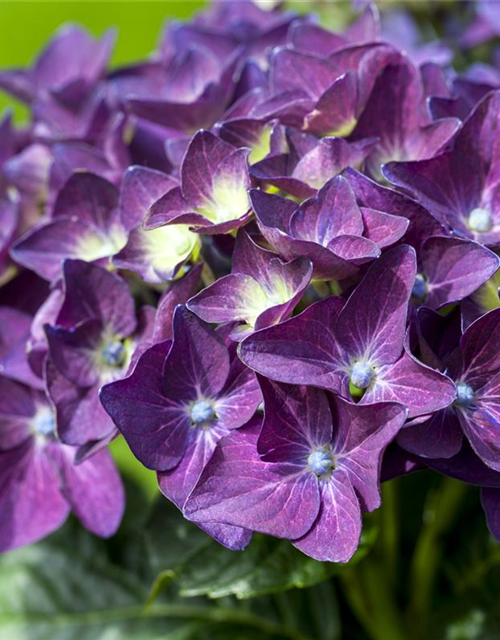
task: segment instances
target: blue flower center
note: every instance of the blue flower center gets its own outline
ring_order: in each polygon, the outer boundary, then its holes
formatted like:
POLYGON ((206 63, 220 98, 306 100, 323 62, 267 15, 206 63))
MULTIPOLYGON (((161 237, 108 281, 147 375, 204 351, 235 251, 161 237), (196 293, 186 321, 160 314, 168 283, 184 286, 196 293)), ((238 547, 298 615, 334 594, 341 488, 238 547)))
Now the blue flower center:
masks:
POLYGON ((461 407, 469 407, 474 399, 474 392, 472 388, 467 384, 463 382, 458 382, 460 383, 456 383, 457 399, 455 400, 455 404, 461 407))
POLYGON ((308 466, 315 475, 322 476, 331 472, 335 467, 333 457, 331 451, 324 449, 313 451, 308 457, 308 466))
POLYGON ((412 291, 412 296, 418 300, 422 302, 425 298, 427 293, 427 284, 425 278, 422 274, 416 274, 415 280, 412 291))
POLYGON ((117 340, 113 340, 106 344, 102 351, 102 356, 106 364, 111 367, 119 367, 123 365, 125 361, 126 353, 125 347, 122 342, 117 340))
POLYGON ((473 231, 479 233, 485 233, 491 230, 492 224, 492 218, 491 214, 487 209, 481 208, 474 208, 470 213, 467 222, 468 227, 473 231))
POLYGON ((350 382, 356 387, 360 389, 365 389, 369 386, 373 379, 374 375, 374 370, 372 366, 365 362, 356 362, 352 367, 350 375, 350 382))
POLYGON ((204 399, 193 403, 190 409, 190 414, 191 422, 195 425, 199 425, 209 423, 213 421, 216 416, 215 411, 213 405, 210 401, 204 399))
POLYGON ((54 413, 49 407, 44 407, 39 410, 34 417, 32 424, 32 428, 37 435, 48 437, 55 435, 56 429, 56 422, 54 413))

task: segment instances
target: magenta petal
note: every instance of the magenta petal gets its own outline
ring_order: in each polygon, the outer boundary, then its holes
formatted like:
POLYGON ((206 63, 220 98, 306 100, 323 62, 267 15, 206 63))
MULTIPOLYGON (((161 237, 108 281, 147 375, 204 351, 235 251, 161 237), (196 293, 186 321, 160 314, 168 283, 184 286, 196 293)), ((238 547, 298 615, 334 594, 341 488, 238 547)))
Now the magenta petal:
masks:
POLYGON ((344 471, 334 472, 330 480, 320 484, 321 500, 319 515, 308 533, 300 539, 293 542, 294 546, 304 553, 317 560, 331 562, 347 562, 355 552, 358 546, 361 534, 361 511, 359 503, 351 484, 344 471))
POLYGON ((401 428, 407 416, 407 412, 402 404, 393 403, 356 405, 335 396, 333 403, 333 437, 332 448, 337 469, 346 473, 359 498, 363 510, 372 511, 380 506, 381 502, 379 487, 382 455, 386 447, 394 438, 401 428))
POLYGON ((452 381, 444 375, 420 363, 410 355, 404 352, 401 358, 394 363, 379 368, 376 373, 376 378, 372 388, 369 388, 360 401, 364 403, 381 402, 399 402, 408 408, 408 418, 429 414, 449 406, 456 399, 456 389, 452 381))
POLYGON ((46 330, 49 347, 50 355, 55 366, 61 374, 74 384, 80 387, 91 387, 99 383, 100 374, 97 362, 97 356, 103 332, 103 326, 97 318, 80 323, 73 328, 69 330, 47 326, 46 330))
POLYGON ((61 493, 58 473, 42 447, 38 447, 31 441, 27 441, 24 445, 8 452, 0 453, 0 551, 5 551, 38 541, 61 526, 69 515, 70 507, 61 493))
POLYGON ((332 438, 332 417, 326 394, 321 390, 310 387, 285 385, 271 381, 261 377, 259 381, 263 393, 265 416, 260 436, 258 442, 258 451, 263 460, 274 462, 283 462, 294 460, 306 459, 311 451, 329 444, 332 438))
POLYGON ((112 536, 117 530, 122 519, 125 506, 125 497, 124 490, 119 473, 108 451, 101 450, 76 466, 74 460, 75 450, 69 447, 54 444, 48 446, 47 453, 61 473, 62 491, 71 506, 73 512, 87 529, 93 533, 105 538, 112 536))
POLYGON ((252 369, 271 379, 292 384, 307 384, 334 390, 340 394, 343 382, 343 376, 337 372, 340 363, 341 365, 338 343, 333 331, 334 324, 344 303, 343 299, 332 296, 309 307, 301 314, 281 324, 258 331, 242 342, 239 354, 244 363, 252 369))
POLYGON ((125 172, 120 192, 119 206, 122 222, 126 230, 130 230, 143 222, 150 207, 162 196, 176 186, 176 181, 170 176, 159 171, 139 166, 132 166, 125 172))
POLYGON ((181 461, 186 449, 191 425, 187 411, 181 406, 165 396, 163 386, 163 370, 166 357, 170 349, 170 340, 152 347, 141 356, 133 372, 129 377, 104 386, 100 392, 101 402, 127 441, 135 456, 148 468, 162 471, 174 468, 181 461))
POLYGON ((462 446, 463 436, 459 421, 454 410, 450 408, 436 413, 428 420, 422 423, 409 426, 400 432, 397 439, 398 444, 409 452, 425 458, 451 458, 459 452, 462 446))
POLYGON ((229 356, 227 348, 211 327, 185 308, 179 306, 174 313, 173 326, 173 343, 164 371, 165 376, 164 387, 165 395, 179 400, 194 401, 200 393, 202 397, 214 397, 221 391, 228 377, 230 367, 229 356))
POLYGON ((135 331, 137 324, 134 301, 125 281, 101 267, 78 260, 64 262, 64 301, 57 318, 56 324, 69 328, 84 320, 95 318, 99 320, 102 326, 107 328, 121 337, 126 337, 135 331))
POLYGON ((411 247, 404 245, 389 251, 374 263, 353 293, 339 316, 335 329, 336 339, 348 353, 355 355, 368 354, 372 363, 388 364, 397 360, 401 354, 406 327, 406 320, 408 304, 415 278, 416 270, 415 252, 411 247), (376 299, 373 299, 373 291, 377 291, 376 299))
POLYGON ((155 343, 172 338, 172 333, 173 329, 172 324, 174 311, 177 305, 186 303, 196 292, 199 286, 202 268, 202 264, 199 264, 194 267, 184 276, 180 279, 173 281, 168 288, 162 295, 158 303, 156 313, 153 340, 155 343))
POLYGON ((460 300, 471 294, 477 289, 496 272, 500 264, 500 260, 494 253, 478 243, 451 237, 430 237, 423 245, 420 257, 423 267, 423 271, 429 282, 425 305, 435 309, 460 300))
POLYGON ((261 460, 257 452, 257 444, 260 428, 259 423, 233 432, 221 441, 185 507, 186 515, 196 522, 204 523, 219 522, 239 526, 283 538, 298 538, 308 531, 317 516, 319 508, 319 490, 317 478, 303 466, 287 463, 267 463, 261 460))

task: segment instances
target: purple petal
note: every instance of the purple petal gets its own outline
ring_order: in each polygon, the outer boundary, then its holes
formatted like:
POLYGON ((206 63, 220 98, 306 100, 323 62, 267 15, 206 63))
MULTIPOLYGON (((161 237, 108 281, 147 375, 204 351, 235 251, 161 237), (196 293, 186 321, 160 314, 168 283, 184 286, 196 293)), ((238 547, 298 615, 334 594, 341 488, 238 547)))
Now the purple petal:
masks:
POLYGON ((81 323, 69 330, 47 326, 46 330, 51 360, 60 373, 75 385, 81 387, 90 387, 96 385, 99 380, 99 368, 97 357, 103 333, 103 327, 99 320, 93 319, 81 323))
POLYGON ((156 343, 172 338, 172 323, 174 311, 177 305, 186 303, 196 292, 199 286, 202 268, 202 264, 198 264, 191 269, 187 274, 180 279, 173 281, 170 286, 162 295, 158 303, 158 307, 156 313, 153 341, 156 343))
POLYGON ((436 413, 428 420, 420 424, 415 424, 404 429, 398 434, 397 442, 406 450, 423 458, 450 458, 456 455, 462 447, 463 434, 455 411, 450 408, 436 413))
POLYGON ((31 327, 32 317, 19 310, 7 307, 0 307, 0 372, 2 375, 24 383, 36 388, 40 388, 42 383, 40 379, 33 373, 27 359, 27 342, 31 335, 31 327))
POLYGON ((285 385, 280 383, 276 383, 261 377, 259 380, 264 399, 265 416, 258 442, 258 451, 263 460, 271 462, 283 462, 306 459, 311 450, 323 447, 331 442, 332 436, 332 417, 326 394, 321 390, 310 387, 285 385))
POLYGON ((293 544, 304 553, 317 560, 331 562, 347 562, 355 552, 359 544, 362 526, 360 505, 350 482, 345 473, 342 471, 333 473, 329 481, 320 484, 321 498, 321 504, 318 517, 307 534, 299 540, 295 540, 293 544))
POLYGON ((456 391, 455 386, 449 378, 438 372, 420 363, 405 351, 400 359, 394 363, 377 368, 375 381, 372 387, 367 390, 362 399, 362 403, 385 402, 399 402, 408 409, 408 418, 429 414, 449 406, 456 399, 456 391))
POLYGON ((64 302, 57 318, 57 324, 66 327, 71 327, 84 320, 95 318, 101 322, 102 326, 107 327, 114 333, 124 338, 134 332, 137 325, 134 302, 126 282, 117 276, 98 266, 75 260, 66 262, 64 266, 64 287, 65 295, 64 302))
POLYGON ((257 422, 250 426, 233 432, 221 441, 185 507, 186 516, 200 523, 220 522, 239 526, 283 538, 298 538, 309 530, 319 512, 319 490, 317 478, 305 468, 298 465, 282 463, 267 463, 261 460, 257 452, 257 441, 261 425, 257 422))
POLYGON ((500 263, 498 257, 486 248, 475 242, 449 237, 430 237, 423 245, 420 257, 425 275, 429 281, 428 294, 425 299, 426 306, 436 309, 464 298, 472 293, 495 273, 500 263))
MULTIPOLYGON (((334 426, 332 447, 336 464, 336 468, 345 472, 360 499, 363 510, 372 511, 380 506, 379 478, 382 455, 386 447, 394 438, 404 423, 407 413, 402 405, 393 403, 365 405, 355 405, 336 397, 334 403, 333 422, 334 426)), ((335 479, 336 471, 331 476, 335 479)))
POLYGON ((344 302, 341 298, 332 296, 309 307, 301 314, 279 325, 264 329, 252 335, 242 342, 239 354, 244 363, 252 369, 271 379, 292 384, 306 384, 341 391, 343 379, 337 371, 339 364, 338 343, 332 331, 344 302))
POLYGON ((174 313, 173 326, 173 343, 165 367, 164 391, 166 396, 180 401, 184 400, 191 401, 196 400, 200 395, 204 398, 214 397, 221 391, 228 377, 230 368, 228 349, 210 326, 199 319, 184 307, 178 307, 174 313))
POLYGON ((23 266, 34 271, 43 278, 50 281, 58 278, 61 274, 61 269, 65 259, 83 259, 87 261, 100 260, 109 257, 118 251, 126 239, 120 235, 119 241, 115 244, 113 239, 97 231, 95 227, 77 219, 59 218, 53 221, 43 224, 29 231, 12 246, 11 253, 13 259, 23 266))
POLYGON ((261 392, 254 373, 250 370, 240 361, 238 357, 234 356, 231 362, 228 378, 215 403, 216 412, 220 423, 230 429, 238 428, 248 422, 254 414, 262 400, 261 392))
POLYGON ((389 364, 396 361, 401 355, 406 327, 406 320, 408 304, 416 274, 416 262, 414 250, 408 246, 402 246, 389 251, 374 263, 349 299, 339 316, 335 329, 336 338, 346 352, 352 355, 368 355, 372 363, 389 364), (377 291, 377 296, 373 300, 373 291, 377 291))
POLYGON ((460 343, 463 354, 463 370, 469 384, 480 385, 486 383, 500 368, 500 351, 499 347, 500 333, 500 309, 494 309, 472 323, 462 336, 460 343))
POLYGON ((2 552, 35 542, 62 526, 70 511, 69 505, 61 493, 57 471, 43 449, 37 446, 31 441, 27 441, 25 444, 9 452, 0 453, 0 548, 2 552))
POLYGON ((360 210, 363 218, 364 228, 364 236, 373 242, 381 249, 390 246, 402 238, 405 234, 409 225, 409 219, 398 215, 394 215, 366 207, 361 207, 360 210))
POLYGON ((6 451, 15 448, 30 438, 29 420, 35 415, 36 411, 37 394, 32 389, 0 375, 0 451, 6 451))
POLYGON ((100 382, 94 386, 81 388, 73 384, 66 378, 49 362, 47 366, 46 381, 49 394, 56 408, 58 430, 58 434, 62 442, 75 446, 87 445, 91 442, 108 438, 115 430, 112 422, 99 401, 98 393, 100 382))
POLYGON ((186 451, 191 424, 187 410, 165 395, 164 388, 163 368, 171 343, 166 341, 147 350, 139 360, 133 372, 129 377, 104 386, 100 392, 100 400, 118 428, 124 436, 136 457, 148 468, 162 471, 172 469, 180 462, 186 451))
POLYGON ((163 195, 176 186, 176 181, 169 176, 159 171, 139 166, 132 166, 125 172, 120 192, 119 205, 122 223, 127 231, 130 230, 143 222, 149 208, 163 195))
POLYGON ((115 534, 121 522, 125 506, 125 495, 120 476, 110 455, 106 450, 102 450, 78 465, 74 463, 75 449, 54 443, 47 448, 47 454, 53 461, 61 475, 63 494, 68 501, 75 515, 88 530, 101 537, 107 538, 115 534))
POLYGON ((188 229, 186 225, 173 225, 148 230, 139 225, 130 231, 127 243, 123 249, 113 257, 113 264, 120 269, 127 269, 136 273, 146 282, 159 283, 172 279, 183 265, 189 258, 199 241, 199 236, 188 229))

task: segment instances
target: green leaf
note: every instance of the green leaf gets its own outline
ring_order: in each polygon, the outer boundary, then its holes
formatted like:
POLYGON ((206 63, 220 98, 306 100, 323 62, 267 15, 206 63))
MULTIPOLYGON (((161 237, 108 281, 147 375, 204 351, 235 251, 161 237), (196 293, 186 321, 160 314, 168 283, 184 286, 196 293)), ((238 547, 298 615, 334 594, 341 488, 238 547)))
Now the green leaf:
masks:
POLYGON ((266 594, 275 593, 294 588, 304 588, 319 584, 349 567, 366 554, 374 539, 373 529, 364 535, 359 550, 348 565, 318 562, 306 556, 292 546, 289 541, 276 539, 257 534, 247 549, 242 552, 229 551, 213 541, 197 527, 183 518, 182 514, 163 499, 157 504, 152 518, 147 528, 147 536, 153 565, 161 574, 156 580, 152 590, 152 595, 159 593, 163 581, 167 578, 167 583, 176 578, 182 596, 189 597, 204 595, 214 599, 232 595, 244 599, 266 594))
POLYGON ((277 593, 288 589, 310 587, 320 583, 341 572, 365 555, 371 543, 370 536, 366 537, 355 556, 348 565, 320 562, 311 559, 293 547, 289 541, 276 539, 261 535, 255 535, 251 545, 243 552, 232 552, 217 545, 212 545, 202 550, 191 558, 181 571, 179 579, 182 596, 206 595, 212 598, 219 598, 230 595, 243 599, 271 593, 277 593))
POLYGON ((179 510, 165 498, 160 497, 154 505, 149 521, 146 526, 146 541, 151 564, 156 573, 178 571, 190 558, 198 553, 204 548, 215 544, 210 537, 195 525, 184 518, 179 510))
POLYGON ((5 640, 130 640, 161 640, 168 636, 169 640, 189 640, 196 627, 192 619, 175 619, 173 611, 171 618, 144 620, 143 615, 143 603, 147 595, 147 585, 139 583, 135 578, 107 560, 106 543, 70 526, 44 542, 6 554, 0 560, 0 639, 5 640))
MULTIPOLYGON (((0 558, 0 640, 167 640, 221 640, 226 638, 233 640, 311 640, 311 637, 285 624, 269 609, 235 606, 234 601, 214 603, 201 598, 184 601, 179 598, 176 587, 167 588, 155 602, 146 606, 151 581, 145 578, 150 574, 149 566, 140 574, 112 561, 110 553, 115 554, 116 538, 109 542, 96 539, 85 531, 74 521, 70 521, 62 530, 38 544, 6 554, 0 558)), ((125 557, 128 549, 122 548, 120 556, 125 557)), ((144 553, 144 563, 148 565, 148 555, 144 553)))

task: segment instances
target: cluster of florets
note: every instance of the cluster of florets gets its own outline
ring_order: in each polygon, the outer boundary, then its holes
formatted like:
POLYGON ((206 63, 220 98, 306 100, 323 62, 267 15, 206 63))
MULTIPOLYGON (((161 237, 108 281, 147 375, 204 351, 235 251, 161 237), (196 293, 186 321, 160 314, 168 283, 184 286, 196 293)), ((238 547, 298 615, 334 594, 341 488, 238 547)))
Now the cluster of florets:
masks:
MULTIPOLYGON (((346 562, 358 547, 363 513, 381 505, 379 482, 426 466, 478 486, 492 533, 500 537, 500 300, 498 295, 500 232, 500 70, 495 67, 473 67, 460 77, 451 68, 452 52, 442 43, 420 44, 408 36, 404 50, 394 43, 400 30, 382 36, 377 10, 369 5, 343 34, 329 32, 311 18, 241 0, 216 3, 188 24, 168 24, 157 52, 147 62, 108 72, 113 35, 96 40, 77 27, 61 30, 29 69, 0 73, 0 87, 31 107, 30 127, 17 130, 6 115, 0 127, 0 551, 35 541, 60 526, 70 510, 96 535, 111 536, 120 524, 124 505, 123 486, 106 445, 122 436, 138 460, 157 473, 160 490, 191 520, 228 548, 243 549, 255 531, 287 539, 305 553, 319 560, 346 562)), ((477 42, 493 24, 479 6, 477 19, 464 37, 466 47, 477 42)))

